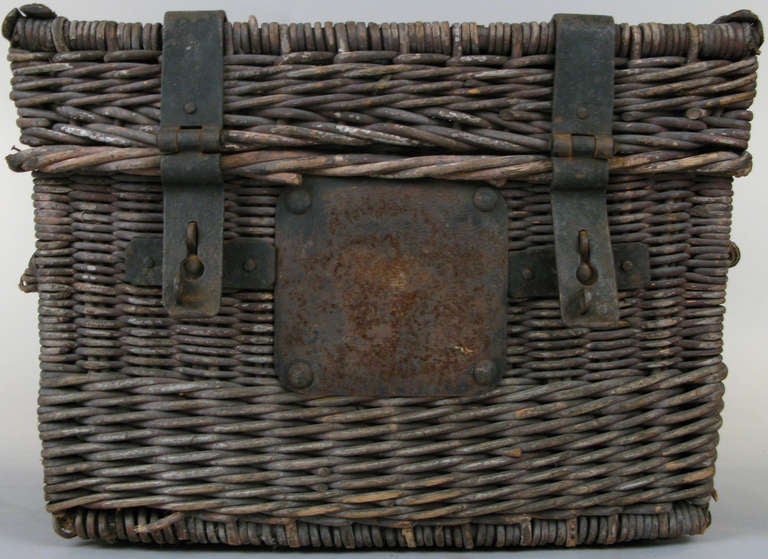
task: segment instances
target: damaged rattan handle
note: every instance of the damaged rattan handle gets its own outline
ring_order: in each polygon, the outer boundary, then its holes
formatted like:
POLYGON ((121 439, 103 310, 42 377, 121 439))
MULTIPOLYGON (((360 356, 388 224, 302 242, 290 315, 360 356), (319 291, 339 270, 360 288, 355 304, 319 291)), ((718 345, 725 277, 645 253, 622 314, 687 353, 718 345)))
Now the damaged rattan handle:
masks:
POLYGON ((29 293, 38 292, 37 268, 35 262, 36 254, 33 254, 30 258, 28 264, 19 281, 18 286, 21 291, 25 293, 29 293))

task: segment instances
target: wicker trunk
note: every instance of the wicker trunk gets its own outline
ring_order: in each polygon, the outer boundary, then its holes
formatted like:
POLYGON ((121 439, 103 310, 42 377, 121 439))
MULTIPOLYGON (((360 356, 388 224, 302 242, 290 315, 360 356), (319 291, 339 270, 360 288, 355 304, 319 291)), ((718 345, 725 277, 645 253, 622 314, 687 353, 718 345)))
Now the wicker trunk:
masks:
MULTIPOLYGON (((189 101, 180 105, 189 118, 219 118, 213 149, 190 139, 196 161, 212 161, 220 179, 218 247, 219 276, 193 269, 208 232, 188 231, 180 276, 167 283, 168 231, 180 208, 167 200, 213 192, 206 177, 189 189, 167 180, 172 158, 181 156, 185 128, 165 120, 173 90, 164 86, 173 37, 165 26, 67 20, 36 4, 11 12, 4 23, 23 149, 6 158, 13 171, 33 171, 37 247, 20 287, 39 294, 41 384, 39 410, 47 505, 61 536, 142 543, 182 542, 296 548, 486 548, 607 544, 701 533, 707 528, 726 368, 721 358, 726 277, 739 252, 730 241, 732 178, 749 172, 748 140, 762 27, 753 14, 741 11, 706 25, 600 24, 613 40, 608 131, 592 136, 558 132, 557 97, 571 95, 560 79, 559 23, 275 24, 250 21, 221 24, 222 115, 211 115, 189 101), (561 221, 579 211, 556 200, 558 177, 573 160, 593 162, 609 179, 598 189, 581 186, 608 222, 598 239, 561 221), (358 273, 336 276, 316 263, 322 260, 358 273), (186 312, 199 295, 214 311, 186 312), (193 290, 200 273, 218 288, 193 290), (340 324, 317 315, 346 312, 340 324), (362 199, 373 217, 357 220, 362 199), (568 251, 577 259, 572 275, 565 263, 568 251), (570 302, 563 293, 573 287, 581 295, 570 302)), ((573 121, 592 119, 580 106, 573 121)))

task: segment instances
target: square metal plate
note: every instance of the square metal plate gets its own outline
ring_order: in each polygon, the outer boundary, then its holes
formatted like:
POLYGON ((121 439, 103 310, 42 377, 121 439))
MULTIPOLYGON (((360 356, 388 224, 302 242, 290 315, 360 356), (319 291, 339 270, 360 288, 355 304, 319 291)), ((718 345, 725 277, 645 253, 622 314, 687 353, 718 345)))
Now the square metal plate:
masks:
POLYGON ((485 186, 424 181, 414 182, 360 179, 306 178, 303 186, 286 190, 279 199, 276 220, 277 276, 275 297, 276 367, 282 384, 289 389, 312 394, 391 396, 460 395, 487 389, 496 383, 506 362, 507 212, 502 195, 485 186))

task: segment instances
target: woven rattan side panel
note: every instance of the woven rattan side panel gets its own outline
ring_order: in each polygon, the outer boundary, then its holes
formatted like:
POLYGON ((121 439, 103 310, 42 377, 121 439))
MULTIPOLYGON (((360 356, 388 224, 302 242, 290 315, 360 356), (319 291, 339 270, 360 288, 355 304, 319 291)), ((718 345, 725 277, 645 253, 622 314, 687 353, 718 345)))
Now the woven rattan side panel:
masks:
MULTIPOLYGON (((171 322, 162 306, 159 288, 133 288, 121 279, 125 248, 130 238, 162 228, 160 184, 135 177, 56 176, 39 174, 35 186, 39 248, 36 256, 43 351, 40 415, 49 510, 63 516, 64 530, 92 537, 129 537, 92 524, 96 518, 114 527, 109 510, 148 507, 158 528, 153 540, 179 538, 192 518, 208 519, 227 536, 193 536, 192 541, 279 542, 275 524, 290 534, 301 520, 301 545, 310 545, 312 530, 330 534, 348 525, 356 546, 365 546, 372 530, 381 541, 414 537, 409 530, 458 530, 464 539, 448 539, 448 546, 521 544, 518 519, 506 531, 495 528, 517 517, 551 519, 552 536, 540 535, 541 543, 557 543, 559 527, 573 522, 630 523, 623 515, 651 514, 654 520, 626 539, 657 537, 662 514, 679 519, 671 535, 703 530, 710 497, 725 368, 720 358, 724 287, 727 267, 731 188, 728 179, 693 180, 683 176, 615 177, 609 195, 611 221, 616 242, 641 240, 650 246, 652 281, 645 291, 621 294, 622 328, 606 330, 567 329, 561 324, 557 299, 510 301, 507 370, 497 390, 473 398, 365 400, 341 397, 308 399, 281 389, 272 367, 272 294, 267 292, 227 292, 219 317, 171 322)), ((233 180, 227 187, 226 235, 272 239, 277 187, 233 180)), ((521 248, 548 241, 551 235, 546 188, 510 183, 503 190, 509 210, 509 247, 521 248)), ((579 542, 608 542, 588 531, 578 533, 579 542)), ((127 515, 120 522, 143 522, 127 515)))

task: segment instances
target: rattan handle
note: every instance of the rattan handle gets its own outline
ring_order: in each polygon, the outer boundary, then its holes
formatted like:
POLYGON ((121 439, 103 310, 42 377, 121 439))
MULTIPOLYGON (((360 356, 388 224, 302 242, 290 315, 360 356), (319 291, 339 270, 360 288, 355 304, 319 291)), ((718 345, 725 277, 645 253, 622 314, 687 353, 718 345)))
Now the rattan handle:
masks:
POLYGON ((18 286, 21 291, 25 293, 38 292, 37 269, 35 262, 37 253, 34 253, 30 258, 28 264, 21 277, 18 286))

